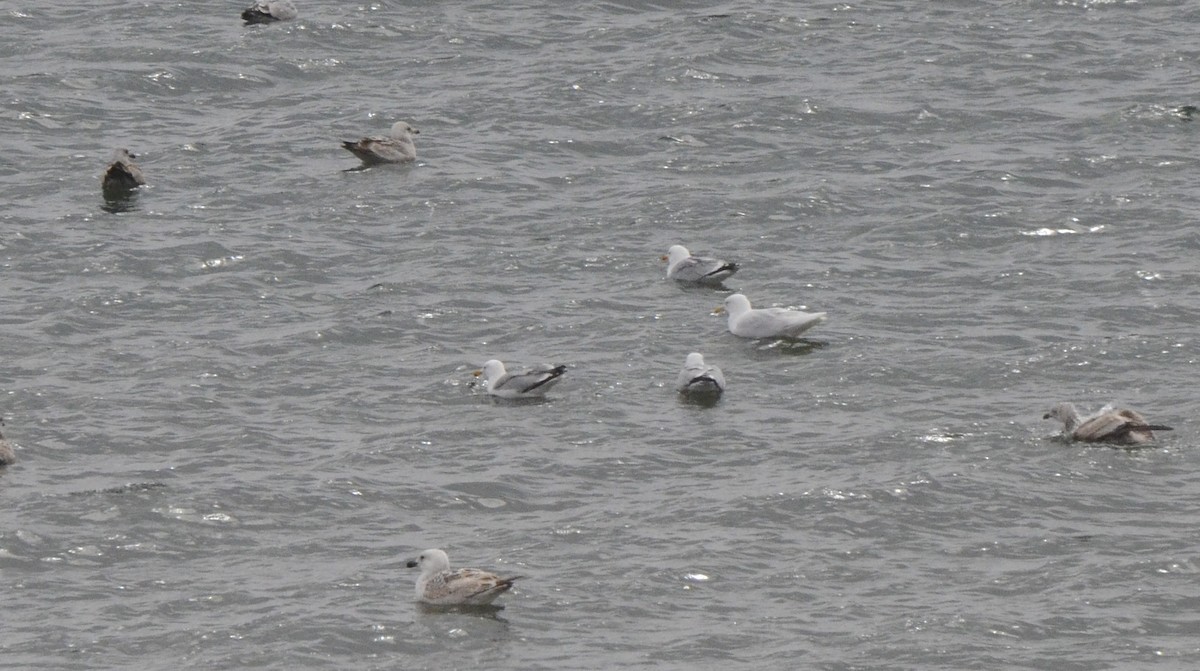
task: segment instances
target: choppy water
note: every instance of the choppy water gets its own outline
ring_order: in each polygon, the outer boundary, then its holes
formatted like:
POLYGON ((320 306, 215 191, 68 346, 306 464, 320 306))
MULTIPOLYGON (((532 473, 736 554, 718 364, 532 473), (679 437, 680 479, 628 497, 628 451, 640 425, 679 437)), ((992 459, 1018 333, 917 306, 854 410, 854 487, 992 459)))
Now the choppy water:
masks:
POLYGON ((1173 111, 1195 100, 1200 11, 1188 2, 822 3, 303 3, 297 22, 245 29, 238 4, 14 3, 0 17, 4 135, 0 214, 0 409, 21 461, 0 476, 0 666, 33 669, 655 668, 1190 669, 1198 664, 1200 460, 1194 423, 1200 289, 1196 124, 1173 111), (782 346, 737 340, 711 312, 726 292, 669 284, 658 256, 676 242, 744 264, 728 285, 760 305, 805 306, 831 315, 804 343, 782 346), (445 547, 454 563, 528 575, 495 616, 418 609, 404 559, 427 547, 445 547), (1178 429, 1140 452, 1063 445, 1040 415, 1057 400, 1127 403, 1178 429), (496 405, 471 384, 471 371, 490 358, 572 366, 545 404, 496 405), (338 141, 383 132, 399 118, 420 128, 418 165, 356 172, 338 141), (98 176, 115 146, 135 151, 150 183, 124 213, 103 210, 98 176), (724 368, 730 391, 712 408, 679 401, 670 385, 691 350, 724 368))

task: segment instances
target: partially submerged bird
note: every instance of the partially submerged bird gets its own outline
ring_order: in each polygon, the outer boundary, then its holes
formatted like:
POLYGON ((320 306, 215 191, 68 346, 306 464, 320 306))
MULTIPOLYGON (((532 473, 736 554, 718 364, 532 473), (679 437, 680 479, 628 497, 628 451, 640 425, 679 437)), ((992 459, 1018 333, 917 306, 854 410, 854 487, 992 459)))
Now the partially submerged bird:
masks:
POLYGON ((1107 405, 1094 414, 1082 418, 1072 403, 1063 402, 1056 405, 1044 415, 1042 419, 1057 419, 1064 423, 1063 436, 1071 440, 1109 443, 1121 445, 1138 445, 1150 442, 1154 439, 1153 430, 1165 431, 1174 430, 1169 426, 1149 424, 1140 413, 1129 409, 1117 408, 1107 405))
POLYGON ((683 368, 677 377, 676 388, 680 393, 717 395, 724 391, 726 384, 721 370, 715 366, 706 364, 702 354, 694 352, 688 355, 683 368))
POLYGON ((420 132, 404 121, 398 121, 392 126, 388 137, 365 137, 357 141, 344 141, 342 146, 360 159, 367 166, 389 163, 400 163, 416 161, 416 151, 413 136, 420 132))
POLYGON ((294 19, 298 14, 296 7, 288 0, 258 0, 253 6, 243 11, 241 16, 247 25, 254 24, 272 23, 277 21, 294 19))
MULTIPOLYGON (((15 453, 12 447, 6 439, 0 433, 0 467, 11 465, 16 461, 15 453)), ((4 425, 3 421, 0 419, 0 426, 4 425)))
POLYGON ((106 198, 113 199, 127 197, 138 187, 146 184, 142 171, 132 160, 137 157, 126 149, 122 148, 114 151, 114 159, 107 167, 102 180, 102 188, 106 198))
POLYGON ((668 262, 667 278, 683 282, 688 282, 704 284, 719 284, 724 280, 736 273, 739 268, 738 264, 714 258, 694 256, 683 245, 673 245, 668 250, 667 256, 661 257, 668 262))
POLYGON ((422 603, 445 606, 463 605, 478 606, 490 604, 500 595, 513 587, 513 582, 523 576, 502 578, 492 573, 472 568, 451 569, 446 553, 439 549, 427 549, 416 558, 405 563, 408 568, 420 567, 421 572, 415 583, 416 599, 422 603))
POLYGON ((743 294, 732 294, 725 299, 723 306, 717 308, 715 312, 726 312, 728 316, 727 321, 729 331, 735 335, 747 338, 775 338, 780 337, 795 338, 816 325, 826 320, 826 312, 810 313, 794 309, 778 308, 753 309, 749 300, 743 294))
POLYGON ((481 375, 486 379, 488 394, 502 398, 527 398, 542 397, 565 374, 567 367, 563 365, 540 364, 523 373, 508 373, 502 361, 493 359, 486 362, 482 369, 472 372, 477 377, 481 375))

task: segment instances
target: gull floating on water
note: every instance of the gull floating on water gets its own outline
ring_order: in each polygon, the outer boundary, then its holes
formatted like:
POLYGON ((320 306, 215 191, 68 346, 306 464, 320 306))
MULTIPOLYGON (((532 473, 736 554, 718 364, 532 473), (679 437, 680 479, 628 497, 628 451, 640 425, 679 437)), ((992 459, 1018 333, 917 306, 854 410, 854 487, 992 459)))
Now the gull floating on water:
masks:
POLYGON ((523 373, 508 373, 502 361, 493 359, 486 362, 481 370, 474 371, 475 376, 484 376, 489 394, 503 398, 526 398, 541 397, 556 383, 566 371, 567 367, 562 365, 541 364, 523 373))
POLYGON ((399 121, 392 126, 388 137, 365 137, 357 141, 344 141, 342 146, 359 158, 368 166, 389 163, 398 163, 411 162, 416 159, 416 151, 413 136, 420 132, 404 121, 399 121))
POLYGON ((467 605, 476 606, 489 604, 500 595, 513 587, 513 582, 523 576, 502 578, 492 573, 472 568, 463 568, 452 571, 446 553, 439 549, 428 549, 406 564, 407 568, 420 567, 421 572, 416 581, 415 589, 417 600, 426 604, 450 606, 455 605, 467 605))
POLYGON ((1095 414, 1082 418, 1072 403, 1064 402, 1056 405, 1044 415, 1042 419, 1058 419, 1064 423, 1064 438, 1086 442, 1100 442, 1124 445, 1138 445, 1153 441, 1153 430, 1165 431, 1174 430, 1168 426, 1148 424, 1141 414, 1129 409, 1115 408, 1110 404, 1103 407, 1095 414))
POLYGON ((724 391, 726 384, 721 370, 715 366, 706 364, 702 354, 694 352, 688 355, 683 368, 677 377, 676 388, 679 392, 687 394, 719 394, 724 391))
POLYGON ((718 313, 723 311, 728 314, 727 322, 729 331, 735 335, 747 338, 774 338, 781 337, 794 338, 820 323, 826 320, 826 312, 810 313, 798 310, 781 308, 752 309, 750 301, 743 294, 733 294, 726 298, 723 306, 716 309, 718 313))
POLYGON ((298 14, 296 7, 288 0, 258 0, 253 6, 243 11, 241 16, 247 25, 269 23, 284 20, 290 20, 296 18, 298 14))
MULTIPOLYGON (((7 466, 16 462, 15 453, 9 442, 0 433, 0 467, 7 466)), ((0 420, 0 426, 4 425, 2 420, 0 420)))
POLYGON ((141 170, 132 160, 137 156, 122 148, 114 151, 114 159, 107 167, 102 180, 102 188, 107 198, 121 198, 130 195, 133 190, 146 183, 145 179, 141 170))
POLYGON ((662 258, 668 262, 667 278, 679 281, 706 284, 719 284, 724 280, 736 273, 739 268, 738 264, 708 257, 692 256, 688 249, 681 245, 674 245, 669 248, 666 256, 662 258))

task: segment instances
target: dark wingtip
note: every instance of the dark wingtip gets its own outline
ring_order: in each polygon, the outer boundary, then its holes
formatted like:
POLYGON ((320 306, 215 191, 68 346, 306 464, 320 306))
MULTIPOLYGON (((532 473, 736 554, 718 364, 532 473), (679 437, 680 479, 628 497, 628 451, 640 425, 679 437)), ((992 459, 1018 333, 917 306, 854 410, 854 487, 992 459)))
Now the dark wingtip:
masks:
POLYGON ((278 19, 270 14, 262 11, 254 7, 246 9, 242 12, 241 17, 247 24, 254 24, 274 22, 278 19))

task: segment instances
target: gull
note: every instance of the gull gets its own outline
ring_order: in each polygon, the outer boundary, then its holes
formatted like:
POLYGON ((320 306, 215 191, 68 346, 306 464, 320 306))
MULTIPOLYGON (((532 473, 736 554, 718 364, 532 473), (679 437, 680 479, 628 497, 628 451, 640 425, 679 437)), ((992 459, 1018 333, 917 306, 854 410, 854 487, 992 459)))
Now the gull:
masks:
POLYGON ((661 258, 668 262, 667 278, 683 282, 688 282, 704 284, 719 284, 724 280, 733 275, 739 268, 738 264, 714 258, 694 256, 683 245, 673 245, 668 250, 667 255, 661 258))
POLYGON ((550 387, 557 383, 568 367, 563 365, 540 364, 523 373, 508 373, 502 361, 493 359, 486 362, 481 370, 477 370, 472 374, 477 377, 481 375, 485 378, 489 394, 503 398, 521 398, 542 397, 550 387))
POLYGON ((1174 430, 1168 426, 1148 424, 1141 414, 1129 409, 1116 409, 1110 403, 1091 416, 1081 417, 1072 403, 1063 402, 1056 405, 1044 415, 1042 419, 1057 419, 1064 423, 1064 438, 1086 442, 1101 442, 1125 445, 1138 445, 1153 441, 1153 430, 1165 431, 1174 430))
POLYGON ((472 568, 463 568, 452 571, 446 553, 439 549, 427 549, 416 558, 405 563, 408 568, 420 567, 421 571, 415 583, 415 592, 418 601, 428 604, 449 606, 458 605, 476 606, 489 604, 500 595, 513 587, 513 582, 523 576, 502 578, 492 573, 472 568))
POLYGON ((795 338, 809 329, 826 320, 826 312, 810 313, 794 309, 776 308, 752 309, 750 301, 743 294, 733 294, 726 298, 723 306, 716 308, 715 313, 726 312, 729 331, 734 335, 747 338, 771 338, 780 337, 795 338))
POLYGON ((392 126, 388 137, 365 137, 357 141, 343 141, 342 146, 359 158, 367 166, 389 163, 413 162, 416 158, 416 150, 412 136, 420 132, 404 121, 398 121, 392 126))
POLYGON ((258 0, 253 6, 243 11, 241 15, 246 25, 269 23, 282 20, 292 20, 299 14, 293 3, 288 0, 258 0))
MULTIPOLYGON (((0 433, 0 467, 6 466, 15 463, 16 459, 14 450, 7 440, 0 433)), ((4 425, 2 420, 0 420, 0 426, 4 425)))
POLYGON ((718 367, 706 364, 701 353, 693 352, 688 355, 683 368, 677 377, 676 388, 679 392, 687 394, 719 394, 723 392, 726 386, 722 372, 718 367))
POLYGON ((102 180, 102 188, 106 196, 113 198, 127 197, 133 190, 146 183, 142 171, 132 160, 137 157, 126 149, 122 148, 114 151, 114 159, 107 167, 102 180))

